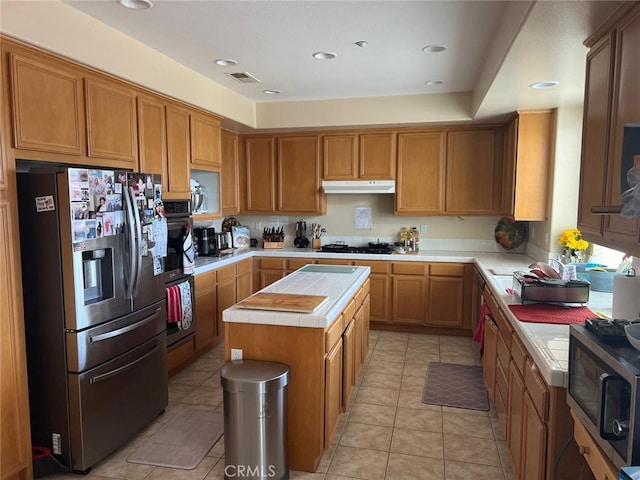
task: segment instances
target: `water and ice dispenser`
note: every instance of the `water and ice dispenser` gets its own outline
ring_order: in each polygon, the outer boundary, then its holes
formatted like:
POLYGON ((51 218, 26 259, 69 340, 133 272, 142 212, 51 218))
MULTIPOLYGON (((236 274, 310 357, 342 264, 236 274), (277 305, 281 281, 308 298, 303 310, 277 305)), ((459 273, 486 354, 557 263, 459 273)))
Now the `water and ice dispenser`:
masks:
POLYGON ((114 296, 113 286, 114 286, 113 248, 104 248, 103 249, 89 250, 82 252, 83 277, 84 293, 84 304, 87 305, 101 301, 114 296))

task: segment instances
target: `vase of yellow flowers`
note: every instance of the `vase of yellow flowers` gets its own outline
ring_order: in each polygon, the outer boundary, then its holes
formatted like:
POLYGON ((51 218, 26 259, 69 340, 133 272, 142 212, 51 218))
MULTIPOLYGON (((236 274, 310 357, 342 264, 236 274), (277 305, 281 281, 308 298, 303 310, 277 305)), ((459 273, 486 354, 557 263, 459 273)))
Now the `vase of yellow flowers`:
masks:
POLYGON ((563 249, 561 261, 566 264, 573 263, 582 263, 585 250, 589 247, 589 243, 583 239, 580 230, 574 228, 565 230, 559 237, 558 242, 562 247, 563 249))

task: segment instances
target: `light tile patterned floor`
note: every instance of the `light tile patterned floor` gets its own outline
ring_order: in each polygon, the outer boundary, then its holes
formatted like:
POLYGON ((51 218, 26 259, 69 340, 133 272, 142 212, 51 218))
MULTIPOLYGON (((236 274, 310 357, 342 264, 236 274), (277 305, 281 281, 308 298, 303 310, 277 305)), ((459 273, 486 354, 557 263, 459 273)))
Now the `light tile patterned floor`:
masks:
MULTIPOLYGON (((370 350, 354 391, 350 408, 343 417, 337 434, 315 473, 290 471, 291 480, 340 480, 359 479, 382 480, 514 480, 507 446, 494 410, 483 412, 422 404, 421 399, 428 363, 434 361, 477 365, 480 361, 476 344, 470 338, 371 331, 370 336, 370 350)), ((223 403, 218 371, 224 362, 222 347, 208 353, 169 380, 169 405, 165 413, 130 443, 95 467, 87 476, 93 480, 223 480, 224 458, 223 438, 217 442, 195 470, 172 469, 128 463, 126 459, 133 451, 171 417, 172 411, 188 404, 195 404, 221 411, 223 403)), ((68 480, 82 478, 76 475, 57 475, 46 477, 52 480, 68 480)))

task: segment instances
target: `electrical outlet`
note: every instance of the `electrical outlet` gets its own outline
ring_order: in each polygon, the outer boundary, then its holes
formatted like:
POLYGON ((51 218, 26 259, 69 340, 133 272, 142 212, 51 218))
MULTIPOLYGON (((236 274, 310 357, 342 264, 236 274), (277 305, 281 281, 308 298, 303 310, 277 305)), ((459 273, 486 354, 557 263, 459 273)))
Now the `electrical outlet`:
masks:
POLYGON ((255 222, 255 229, 256 231, 260 231, 262 230, 262 226, 261 222, 255 222))
POLYGON ((426 234, 427 232, 427 224, 420 224, 420 233, 422 234, 426 234))
POLYGON ((231 352, 231 360, 242 360, 242 356, 243 352, 242 349, 233 349, 232 347, 231 352))

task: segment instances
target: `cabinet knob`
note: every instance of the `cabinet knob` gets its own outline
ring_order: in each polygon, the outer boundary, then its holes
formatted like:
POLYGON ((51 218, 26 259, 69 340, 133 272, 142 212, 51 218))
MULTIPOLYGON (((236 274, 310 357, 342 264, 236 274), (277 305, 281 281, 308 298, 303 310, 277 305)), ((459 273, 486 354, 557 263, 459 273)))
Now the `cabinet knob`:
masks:
POLYGON ((589 448, 588 446, 580 445, 579 448, 579 453, 584 456, 588 456, 589 454, 589 448))
POLYGON ((536 365, 532 363, 531 367, 530 368, 531 372, 535 374, 539 373, 538 372, 538 369, 536 365))

